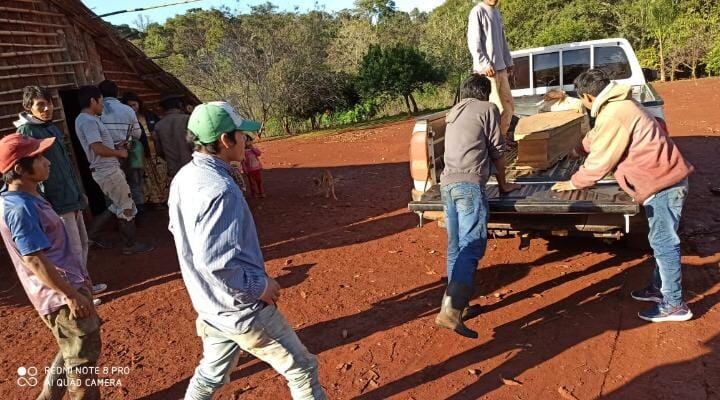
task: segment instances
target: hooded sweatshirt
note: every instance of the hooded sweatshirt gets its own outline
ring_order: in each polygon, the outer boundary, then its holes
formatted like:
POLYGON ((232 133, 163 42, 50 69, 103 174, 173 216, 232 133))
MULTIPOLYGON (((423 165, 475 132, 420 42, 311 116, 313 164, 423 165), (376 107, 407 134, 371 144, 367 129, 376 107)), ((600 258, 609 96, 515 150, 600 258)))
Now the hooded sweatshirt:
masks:
POLYGON ((18 132, 25 136, 40 139, 55 137, 57 141, 43 154, 51 163, 49 179, 43 183, 42 192, 57 214, 61 215, 66 213, 85 209, 86 205, 80 185, 66 149, 63 144, 63 132, 52 123, 42 121, 24 111, 19 115, 19 119, 14 124, 18 132))
POLYGON ((496 106, 490 102, 467 98, 458 103, 447 113, 446 120, 444 162, 445 166, 441 176, 441 185, 444 186, 452 183, 465 182, 485 185, 490 175, 490 160, 496 160, 502 156, 504 144, 504 139, 499 127, 500 115, 496 106))
POLYGON ((629 86, 611 82, 595 99, 590 115, 596 118, 595 125, 583 140, 583 148, 588 154, 583 166, 573 176, 571 180, 574 186, 579 189, 590 187, 612 171, 620 187, 631 196, 639 204, 643 204, 646 200, 660 191, 680 183, 692 173, 694 167, 685 160, 672 140, 656 119, 640 104, 632 98, 632 92, 629 86))

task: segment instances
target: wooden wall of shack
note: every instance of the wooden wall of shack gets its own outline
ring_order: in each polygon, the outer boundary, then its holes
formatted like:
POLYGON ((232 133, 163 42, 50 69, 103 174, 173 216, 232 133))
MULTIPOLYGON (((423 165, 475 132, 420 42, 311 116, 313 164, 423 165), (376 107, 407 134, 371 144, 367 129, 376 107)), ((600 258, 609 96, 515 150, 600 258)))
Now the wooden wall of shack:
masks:
POLYGON ((66 146, 71 150, 68 125, 75 122, 66 120, 59 91, 90 84, 97 84, 105 79, 114 80, 122 91, 132 91, 138 93, 148 108, 155 111, 162 96, 168 94, 180 95, 193 102, 199 102, 196 96, 174 77, 162 69, 131 43, 120 36, 111 26, 100 19, 79 0, 1 0, 0 5, 0 136, 15 132, 13 124, 22 108, 22 91, 24 86, 37 85, 51 89, 55 106, 54 121, 65 134, 66 146))

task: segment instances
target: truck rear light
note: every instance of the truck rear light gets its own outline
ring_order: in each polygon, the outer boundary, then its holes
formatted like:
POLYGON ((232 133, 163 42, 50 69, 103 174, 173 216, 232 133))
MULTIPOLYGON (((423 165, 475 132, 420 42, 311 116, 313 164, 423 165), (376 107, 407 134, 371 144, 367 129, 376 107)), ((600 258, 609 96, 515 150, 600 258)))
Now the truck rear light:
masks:
POLYGON ((413 180, 418 181, 423 181, 427 180, 429 172, 428 165, 427 133, 424 131, 415 131, 412 135, 410 146, 410 167, 413 180))

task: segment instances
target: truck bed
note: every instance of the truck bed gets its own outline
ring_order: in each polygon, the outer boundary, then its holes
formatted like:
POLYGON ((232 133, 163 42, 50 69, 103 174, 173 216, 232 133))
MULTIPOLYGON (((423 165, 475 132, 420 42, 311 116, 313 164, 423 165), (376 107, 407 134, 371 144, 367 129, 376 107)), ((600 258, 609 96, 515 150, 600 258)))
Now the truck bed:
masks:
MULTIPOLYGON (((593 188, 566 192, 554 192, 549 189, 558 181, 569 180, 572 175, 582 165, 583 159, 563 158, 548 170, 531 172, 515 169, 516 150, 505 153, 508 164, 508 180, 520 185, 521 189, 508 194, 500 194, 495 177, 491 177, 486 189, 491 212, 541 214, 572 213, 585 214, 600 213, 633 215, 639 213, 639 208, 626 193, 621 190, 612 177, 608 177, 593 188)), ((442 201, 441 201, 439 184, 433 184, 417 201, 409 202, 409 210, 415 212, 443 211, 442 201)))
MULTIPOLYGON (((628 233, 631 225, 629 218, 641 214, 641 209, 617 184, 611 174, 592 188, 565 192, 554 192, 550 190, 556 182, 568 180, 580 167, 585 159, 561 158, 549 170, 535 171, 515 167, 517 152, 514 148, 505 153, 508 168, 506 172, 508 181, 519 184, 521 189, 508 194, 500 194, 494 176, 490 178, 486 189, 491 213, 491 225, 498 226, 508 231, 517 230, 532 230, 542 224, 545 231, 572 226, 574 231, 589 231, 615 234, 620 229, 628 233), (553 218, 546 217, 553 214, 553 218)), ((439 178, 444 166, 443 158, 444 148, 444 122, 446 111, 418 117, 414 132, 427 132, 428 176, 423 188, 416 186, 413 192, 413 200, 408 205, 409 210, 418 214, 422 220, 426 212, 443 212, 439 183, 439 178)), ((662 100, 650 85, 633 87, 633 97, 658 118, 664 119, 662 100)), ((515 97, 515 114, 510 129, 512 133, 519 118, 539 113, 542 95, 515 97)))

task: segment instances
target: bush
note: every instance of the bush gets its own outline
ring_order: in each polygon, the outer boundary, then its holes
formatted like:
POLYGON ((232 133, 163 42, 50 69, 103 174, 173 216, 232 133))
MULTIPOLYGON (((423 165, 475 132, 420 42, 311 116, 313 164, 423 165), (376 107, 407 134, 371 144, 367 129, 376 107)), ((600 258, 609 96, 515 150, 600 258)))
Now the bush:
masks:
POLYGON ((705 58, 706 67, 706 71, 711 75, 720 76, 720 37, 715 40, 715 46, 705 58))

